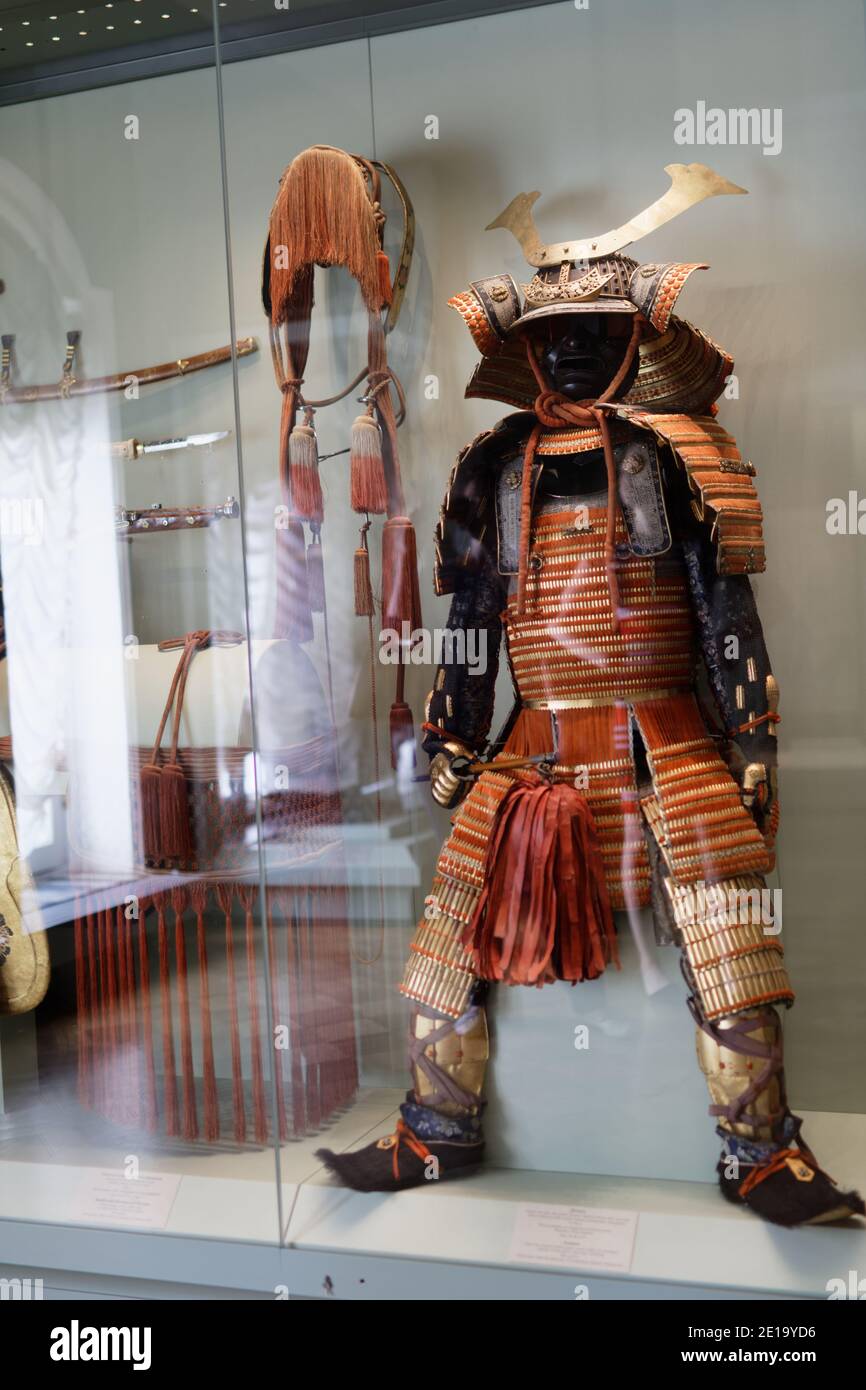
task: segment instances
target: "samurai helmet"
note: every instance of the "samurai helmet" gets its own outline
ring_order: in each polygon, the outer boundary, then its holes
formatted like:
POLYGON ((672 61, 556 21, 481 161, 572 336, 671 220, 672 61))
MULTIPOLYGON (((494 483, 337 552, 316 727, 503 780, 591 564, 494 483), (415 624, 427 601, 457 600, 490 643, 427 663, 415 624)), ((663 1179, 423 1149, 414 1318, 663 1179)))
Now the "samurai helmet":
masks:
POLYGON ((692 272, 709 267, 704 263, 640 263, 620 252, 626 247, 707 197, 747 192, 702 164, 665 166, 672 184, 664 195, 629 222, 601 236, 545 245, 534 222, 533 207, 540 193, 520 193, 486 229, 507 228, 517 238, 535 275, 519 287, 510 274, 479 279, 449 301, 462 315, 483 358, 465 393, 523 406, 531 405, 537 388, 526 365, 522 340, 527 326, 554 316, 587 313, 643 314, 648 326, 641 344, 639 376, 625 399, 628 403, 658 410, 700 413, 718 397, 733 366, 732 358, 701 332, 672 314, 677 300, 692 272))

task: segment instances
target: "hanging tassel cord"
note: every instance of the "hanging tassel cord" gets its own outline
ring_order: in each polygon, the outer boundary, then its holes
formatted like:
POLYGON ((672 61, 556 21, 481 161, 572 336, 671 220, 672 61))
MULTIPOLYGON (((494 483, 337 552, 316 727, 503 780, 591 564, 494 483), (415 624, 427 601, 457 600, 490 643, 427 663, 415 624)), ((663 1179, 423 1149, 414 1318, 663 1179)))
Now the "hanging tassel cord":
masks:
POLYGON ((594 401, 575 402, 551 388, 541 369, 532 340, 526 337, 526 357, 540 390, 533 406, 538 423, 531 433, 524 457, 520 518, 520 553, 518 583, 518 613, 525 613, 528 576, 534 463, 538 444, 544 431, 579 426, 596 426, 601 433, 607 476, 607 521, 605 543, 606 566, 614 632, 619 630, 620 595, 616 567, 615 537, 618 506, 616 467, 607 415, 601 407, 610 403, 629 372, 641 340, 643 319, 636 313, 627 350, 620 368, 603 394, 594 401))
POLYGON ((379 313, 370 313, 368 321, 368 348, 369 392, 383 436, 383 461, 388 492, 388 517, 403 516, 406 510, 396 433, 397 423, 390 389, 386 389, 394 378, 388 366, 384 326, 379 313))
MULTIPOLYGON (((374 775, 375 819, 380 841, 380 851, 378 858, 379 939, 371 956, 361 956, 350 941, 351 958, 358 964, 368 966, 377 962, 382 957, 385 935, 385 910, 384 879, 381 856, 381 832, 383 823, 381 789, 382 779, 378 732, 378 706, 376 688, 376 659, 374 626, 372 613, 367 615, 368 626, 371 697, 371 735, 374 775)), ((368 519, 365 527, 361 528, 362 543, 365 543, 365 532, 370 523, 368 519)), ((398 669, 398 689, 402 668, 398 669)))
POLYGON ((157 645, 160 652, 181 649, 181 656, 175 669, 148 763, 141 768, 140 779, 143 836, 145 856, 148 860, 158 861, 166 857, 187 858, 192 854, 192 833, 189 821, 186 780, 177 760, 181 716, 190 666, 196 652, 211 646, 234 646, 243 641, 242 634, 223 630, 196 630, 183 636, 164 640, 157 645), (172 711, 174 715, 170 748, 166 765, 162 765, 161 743, 172 711))

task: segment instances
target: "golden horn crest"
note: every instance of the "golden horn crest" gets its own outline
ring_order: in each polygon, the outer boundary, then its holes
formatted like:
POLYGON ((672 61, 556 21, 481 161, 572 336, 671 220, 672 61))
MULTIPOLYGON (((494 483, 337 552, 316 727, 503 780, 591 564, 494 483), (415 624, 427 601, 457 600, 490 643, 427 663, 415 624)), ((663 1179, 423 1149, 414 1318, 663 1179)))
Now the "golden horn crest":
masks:
POLYGON ((540 195, 538 191, 518 194, 484 230, 503 227, 511 231, 522 247, 528 263, 535 267, 559 264, 566 260, 591 259, 611 255, 643 237, 705 199, 722 194, 746 194, 747 190, 722 177, 706 165, 695 163, 690 165, 672 164, 664 167, 671 180, 670 188, 651 205, 624 225, 596 237, 546 245, 542 241, 534 220, 533 207, 540 195))

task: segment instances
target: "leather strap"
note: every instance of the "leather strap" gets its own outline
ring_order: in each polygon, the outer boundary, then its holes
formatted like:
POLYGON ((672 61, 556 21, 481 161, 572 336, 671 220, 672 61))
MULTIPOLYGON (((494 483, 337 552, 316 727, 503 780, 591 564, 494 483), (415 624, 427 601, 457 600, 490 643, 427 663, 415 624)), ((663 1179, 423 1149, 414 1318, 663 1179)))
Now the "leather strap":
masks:
POLYGON ((174 706, 174 715, 170 759, 172 763, 176 762, 182 709, 189 669, 196 652, 211 646, 236 646, 244 640, 240 633, 223 630, 195 630, 182 637, 166 639, 158 644, 158 650, 167 651, 182 648, 182 654, 175 670, 152 750, 151 763, 156 764, 166 725, 174 706))

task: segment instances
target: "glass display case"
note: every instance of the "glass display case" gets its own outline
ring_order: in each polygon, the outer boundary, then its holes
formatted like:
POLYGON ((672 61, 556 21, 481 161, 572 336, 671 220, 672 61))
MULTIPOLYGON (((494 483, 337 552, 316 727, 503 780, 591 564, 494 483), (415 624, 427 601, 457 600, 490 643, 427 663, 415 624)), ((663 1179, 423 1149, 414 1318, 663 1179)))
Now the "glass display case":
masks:
POLYGON ((859 858, 864 829, 860 341, 852 306, 864 277, 856 128, 866 80, 862 6, 752 5, 590 3, 162 6, 138 0, 63 9, 38 2, 3 9, 0 37, 0 535, 4 658, 0 664, 0 1274, 135 1296, 406 1298, 821 1298, 864 1257, 866 1103, 859 858))

